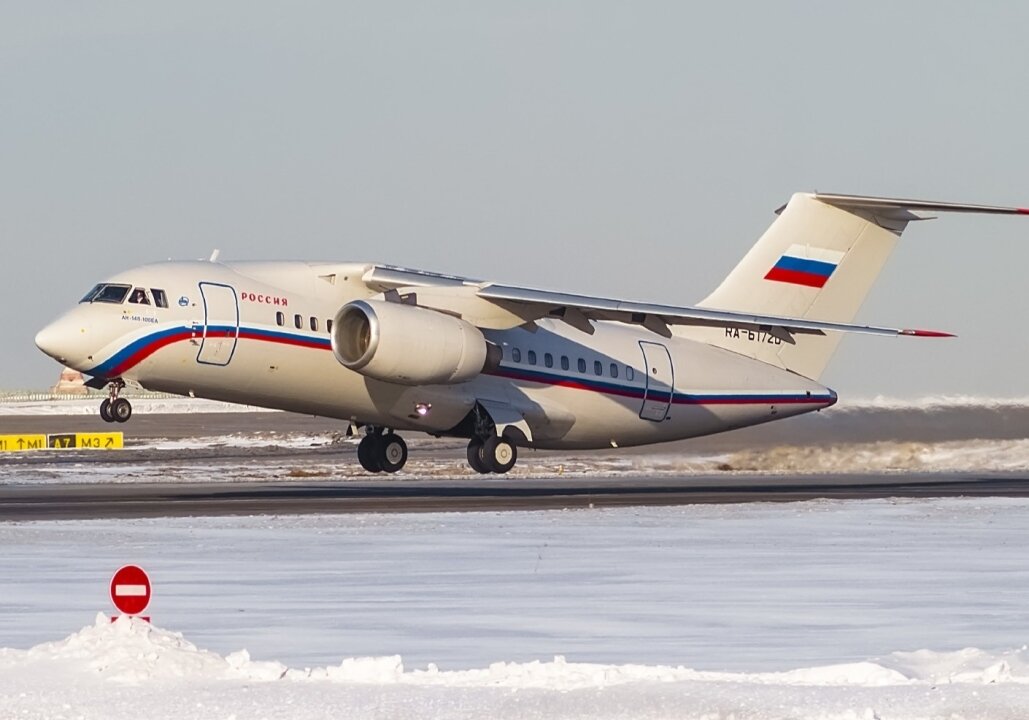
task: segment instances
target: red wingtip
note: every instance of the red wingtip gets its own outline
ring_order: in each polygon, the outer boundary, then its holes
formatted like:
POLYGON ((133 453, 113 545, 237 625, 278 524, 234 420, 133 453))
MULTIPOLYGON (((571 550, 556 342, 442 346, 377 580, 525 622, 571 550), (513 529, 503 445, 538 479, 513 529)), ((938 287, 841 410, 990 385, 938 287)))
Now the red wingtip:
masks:
POLYGON ((910 329, 905 329, 900 332, 901 335, 919 337, 948 338, 957 336, 953 334, 945 332, 928 330, 910 329))
POLYGON ((1015 208, 1017 214, 1020 214, 1029 215, 1029 208, 1015 208))

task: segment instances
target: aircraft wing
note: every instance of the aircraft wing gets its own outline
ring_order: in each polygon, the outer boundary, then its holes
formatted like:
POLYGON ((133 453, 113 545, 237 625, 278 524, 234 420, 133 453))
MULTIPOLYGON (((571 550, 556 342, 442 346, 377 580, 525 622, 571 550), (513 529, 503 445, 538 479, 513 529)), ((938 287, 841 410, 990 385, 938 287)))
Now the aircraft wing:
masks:
POLYGON ((563 319, 570 312, 579 312, 588 319, 609 320, 642 325, 662 335, 671 335, 663 331, 662 325, 685 325, 741 328, 770 331, 782 329, 792 333, 821 335, 828 331, 848 332, 868 334, 946 337, 951 335, 934 331, 881 327, 734 312, 707 308, 667 306, 529 289, 505 285, 491 284, 481 289, 477 296, 496 302, 515 303, 534 306, 540 310, 540 317, 555 317, 563 319))
POLYGON ((362 277, 369 287, 396 299, 460 316, 480 327, 494 329, 510 328, 547 318, 562 320, 583 332, 592 333, 592 320, 606 320, 640 325, 664 337, 671 337, 670 326, 679 325, 736 328, 767 332, 790 343, 794 334, 824 335, 828 331, 894 336, 951 337, 949 333, 925 330, 884 327, 755 314, 696 307, 652 304, 498 284, 389 266, 375 265, 362 277))

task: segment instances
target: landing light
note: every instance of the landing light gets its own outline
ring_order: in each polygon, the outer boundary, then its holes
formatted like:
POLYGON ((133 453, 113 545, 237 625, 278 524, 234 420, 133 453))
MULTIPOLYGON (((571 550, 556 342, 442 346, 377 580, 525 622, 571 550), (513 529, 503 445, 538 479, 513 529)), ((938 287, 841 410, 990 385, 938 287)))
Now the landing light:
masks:
POLYGON ((427 415, 431 409, 432 406, 431 403, 417 403, 415 406, 415 411, 417 415, 423 417, 427 415))

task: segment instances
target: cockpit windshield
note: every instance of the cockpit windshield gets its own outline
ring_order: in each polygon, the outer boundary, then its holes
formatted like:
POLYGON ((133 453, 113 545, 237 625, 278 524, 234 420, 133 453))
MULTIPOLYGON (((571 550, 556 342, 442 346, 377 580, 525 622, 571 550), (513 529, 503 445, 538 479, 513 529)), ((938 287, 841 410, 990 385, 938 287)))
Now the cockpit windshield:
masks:
POLYGON ((116 304, 121 304, 125 299, 131 289, 131 285, 113 284, 98 284, 88 293, 82 298, 81 303, 91 302, 100 302, 116 304))
POLYGON ((128 302, 141 305, 153 305, 159 308, 168 308, 167 294, 164 289, 150 288, 136 287, 135 289, 130 285, 102 283, 95 286, 81 299, 80 303, 100 302, 114 304, 122 304, 128 297, 128 302))

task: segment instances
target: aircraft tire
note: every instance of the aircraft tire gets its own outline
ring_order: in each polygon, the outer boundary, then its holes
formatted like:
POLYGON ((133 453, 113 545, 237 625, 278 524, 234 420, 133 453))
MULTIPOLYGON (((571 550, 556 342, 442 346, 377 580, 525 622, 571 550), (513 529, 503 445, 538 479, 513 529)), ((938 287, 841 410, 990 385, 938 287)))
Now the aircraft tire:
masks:
POLYGON ((371 434, 366 436, 359 442, 357 455, 360 465, 367 471, 373 473, 381 472, 379 445, 379 436, 375 434, 371 434))
POLYGON ((408 451, 406 443, 399 435, 391 432, 382 436, 377 445, 379 463, 381 470, 387 473, 395 473, 405 466, 408 456, 408 451))
POLYGON ((493 472, 499 474, 505 474, 514 467, 517 459, 517 448, 505 438, 497 436, 490 436, 483 444, 482 456, 484 464, 493 472))
POLYGON ((109 410, 109 414, 113 420, 119 423, 127 422, 132 417, 132 408, 130 402, 124 398, 117 398, 110 403, 109 410))
POLYGON ((111 403, 110 399, 104 399, 100 405, 99 413, 101 418, 105 422, 110 423, 114 422, 114 418, 110 415, 110 407, 111 403))
POLYGON ((469 442, 467 453, 468 462, 472 469, 481 474, 486 474, 492 471, 486 464, 483 457, 483 441, 476 437, 469 442))

